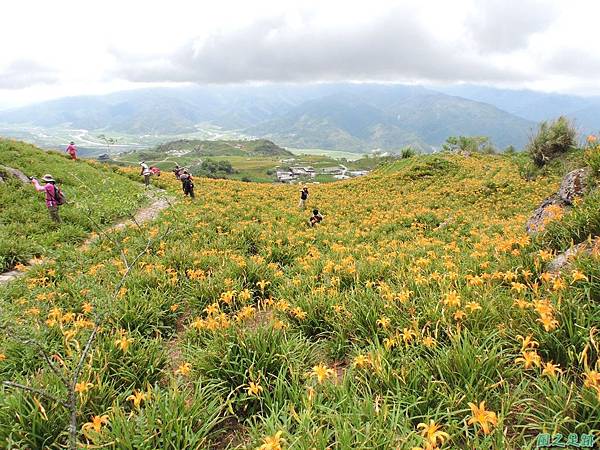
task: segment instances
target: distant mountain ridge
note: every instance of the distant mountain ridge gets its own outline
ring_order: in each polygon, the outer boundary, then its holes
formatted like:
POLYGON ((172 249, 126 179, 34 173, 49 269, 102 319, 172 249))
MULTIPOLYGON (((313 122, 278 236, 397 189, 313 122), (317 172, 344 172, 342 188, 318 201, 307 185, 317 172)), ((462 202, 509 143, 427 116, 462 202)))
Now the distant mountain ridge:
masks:
POLYGON ((491 87, 468 85, 459 85, 435 88, 445 93, 490 104, 517 116, 536 122, 551 120, 563 115, 571 119, 582 133, 597 133, 600 129, 600 97, 596 96, 585 97, 581 96, 539 92, 527 90, 500 89, 491 87))
POLYGON ((27 124, 44 127, 66 127, 89 130, 100 133, 123 133, 135 135, 184 134, 194 132, 208 126, 238 132, 251 138, 266 138, 290 147, 332 149, 365 152, 373 149, 396 150, 409 145, 428 151, 439 147, 451 135, 488 135, 500 149, 509 145, 523 147, 536 123, 486 103, 417 86, 365 84, 314 84, 310 85, 227 86, 214 87, 198 86, 171 88, 155 88, 118 92, 107 95, 63 98, 12 110, 0 111, 0 124, 27 124))

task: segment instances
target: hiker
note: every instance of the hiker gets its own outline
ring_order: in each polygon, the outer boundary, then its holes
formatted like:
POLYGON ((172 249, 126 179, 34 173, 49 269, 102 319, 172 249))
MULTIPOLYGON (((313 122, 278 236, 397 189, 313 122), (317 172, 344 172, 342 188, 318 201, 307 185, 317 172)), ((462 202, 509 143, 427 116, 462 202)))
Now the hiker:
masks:
POLYGON ((160 169, 158 167, 154 166, 150 166, 150 171, 153 176, 155 176, 160 177, 161 173, 160 169))
POLYGON ((316 208, 313 211, 313 215, 310 217, 309 222, 309 226, 313 227, 317 224, 321 222, 323 219, 323 217, 316 208))
POLYGON ((73 160, 77 160, 77 149, 74 142, 72 140, 66 149, 66 153, 70 153, 69 154, 73 160))
POLYGON ((302 209, 305 209, 305 205, 309 195, 308 188, 305 186, 304 186, 301 191, 300 199, 298 207, 302 209))
POLYGON ((140 161, 141 170, 140 175, 144 175, 144 183, 146 187, 149 187, 150 183, 150 177, 152 173, 149 167, 145 162, 146 161, 142 161, 141 163, 140 161))
POLYGON ((180 180, 180 175, 183 173, 184 169, 177 164, 176 164, 174 169, 172 171, 175 175, 177 180, 180 180))
POLYGON ((46 174, 41 178, 45 183, 42 187, 36 178, 31 178, 31 181, 37 191, 41 192, 44 191, 46 195, 46 203, 51 219, 56 223, 60 223, 61 221, 59 214, 59 206, 65 203, 65 199, 60 189, 56 186, 56 182, 50 174, 46 174))
POLYGON ((182 183, 182 188, 185 195, 187 196, 189 195, 192 199, 195 198, 193 180, 191 175, 187 170, 183 169, 182 172, 179 177, 182 183))

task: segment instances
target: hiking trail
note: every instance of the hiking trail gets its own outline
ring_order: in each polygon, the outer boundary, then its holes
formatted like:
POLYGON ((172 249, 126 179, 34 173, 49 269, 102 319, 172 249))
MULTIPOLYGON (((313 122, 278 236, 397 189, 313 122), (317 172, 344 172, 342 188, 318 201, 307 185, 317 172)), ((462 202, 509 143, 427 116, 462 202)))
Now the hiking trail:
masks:
MULTIPOLYGON (((160 212, 168 208, 175 201, 175 197, 166 194, 168 193, 161 189, 153 189, 150 191, 146 191, 146 195, 153 201, 150 205, 139 209, 134 214, 132 219, 127 219, 119 222, 104 229, 99 232, 92 232, 88 238, 82 242, 80 248, 84 248, 100 238, 102 234, 116 230, 120 230, 131 224, 136 224, 140 225, 146 222, 156 219, 160 212), (158 197, 161 193, 164 196, 158 197)), ((24 275, 30 267, 43 263, 47 260, 43 258, 32 258, 25 266, 25 270, 11 270, 0 274, 0 286, 24 275)))

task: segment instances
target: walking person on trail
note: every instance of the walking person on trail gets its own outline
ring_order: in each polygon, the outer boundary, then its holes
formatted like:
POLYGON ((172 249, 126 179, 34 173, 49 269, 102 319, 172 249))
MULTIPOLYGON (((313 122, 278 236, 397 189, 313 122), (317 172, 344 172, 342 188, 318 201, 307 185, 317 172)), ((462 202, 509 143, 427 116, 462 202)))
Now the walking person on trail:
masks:
POLYGON ((69 154, 73 160, 77 160, 77 149, 74 142, 72 140, 66 149, 66 153, 70 153, 69 154))
POLYGON ((187 170, 183 169, 179 177, 182 183, 182 187, 185 197, 189 195, 192 199, 195 198, 193 180, 191 174, 187 170))
POLYGON ((172 171, 176 177, 177 180, 180 180, 180 177, 184 170, 184 168, 180 167, 177 163, 172 171))
POLYGON ((302 209, 305 209, 306 202, 309 194, 308 189, 306 186, 304 186, 301 191, 300 199, 298 207, 302 209))
POLYGON ((312 227, 313 227, 319 223, 323 220, 323 217, 316 208, 315 210, 314 208, 313 213, 309 220, 309 226, 312 227))
POLYGON ((63 205, 66 201, 62 192, 51 175, 46 173, 42 178, 45 184, 41 186, 36 178, 31 178, 31 181, 37 191, 46 193, 46 203, 51 219, 56 223, 60 223, 61 221, 59 214, 59 206, 63 205))
POLYGON ((142 161, 141 163, 140 161, 141 170, 140 175, 144 175, 144 183, 146 187, 149 187, 150 183, 150 177, 152 173, 149 167, 145 162, 146 161, 142 161))

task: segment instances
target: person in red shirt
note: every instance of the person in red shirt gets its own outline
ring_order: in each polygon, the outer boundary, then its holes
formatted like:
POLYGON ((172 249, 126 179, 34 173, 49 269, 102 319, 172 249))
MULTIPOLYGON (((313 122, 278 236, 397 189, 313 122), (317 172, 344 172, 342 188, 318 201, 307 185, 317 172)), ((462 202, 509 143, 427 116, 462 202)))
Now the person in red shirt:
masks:
POLYGON ((71 157, 71 159, 76 160, 77 160, 77 149, 74 142, 72 140, 69 145, 66 149, 66 151, 71 157))

